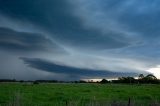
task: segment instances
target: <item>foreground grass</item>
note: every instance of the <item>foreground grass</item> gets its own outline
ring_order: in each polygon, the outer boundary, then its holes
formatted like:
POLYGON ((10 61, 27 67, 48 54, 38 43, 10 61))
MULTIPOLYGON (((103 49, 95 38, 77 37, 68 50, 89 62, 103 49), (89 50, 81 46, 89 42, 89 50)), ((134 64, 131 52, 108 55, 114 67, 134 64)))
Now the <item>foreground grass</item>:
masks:
POLYGON ((113 84, 61 84, 37 84, 39 85, 16 83, 0 83, 0 106, 53 106, 108 106, 112 105, 119 106, 124 106, 128 104, 129 97, 131 101, 131 105, 138 106, 151 106, 149 105, 156 106, 160 106, 160 85, 135 85, 113 84))

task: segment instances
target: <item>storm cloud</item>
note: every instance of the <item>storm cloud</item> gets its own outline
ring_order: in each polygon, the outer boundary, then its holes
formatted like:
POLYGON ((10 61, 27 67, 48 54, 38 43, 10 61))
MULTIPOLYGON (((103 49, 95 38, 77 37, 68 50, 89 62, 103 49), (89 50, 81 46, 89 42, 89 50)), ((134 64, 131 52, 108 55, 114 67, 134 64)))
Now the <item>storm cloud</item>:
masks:
POLYGON ((0 28, 0 48, 3 49, 10 51, 24 52, 35 51, 51 51, 51 49, 53 53, 53 51, 57 51, 60 50, 60 47, 53 42, 48 38, 40 34, 36 33, 20 32, 15 31, 11 29, 5 28, 0 28))
POLYGON ((18 79, 23 79, 23 75, 27 79, 49 79, 54 76, 57 79, 61 79, 66 80, 71 79, 73 80, 79 78, 88 77, 92 78, 96 77, 100 78, 109 77, 118 77, 124 75, 134 76, 140 73, 152 73, 160 78, 160 74, 156 74, 158 70, 153 70, 159 66, 160 60, 160 45, 159 41, 160 39, 159 32, 160 25, 159 18, 160 6, 159 8, 160 0, 125 0, 121 1, 117 0, 103 0, 99 1, 95 0, 68 0, 64 1, 56 0, 7 0, 0 0, 0 58, 1 65, 0 78, 10 78, 11 76, 18 79), (25 76, 28 70, 34 73, 34 76, 28 74, 25 76), (13 67, 11 69, 7 66, 13 67))
POLYGON ((130 76, 128 75, 134 76, 138 74, 134 73, 127 73, 119 72, 115 72, 100 70, 87 69, 79 68, 68 66, 63 65, 63 64, 51 62, 41 59, 35 58, 29 58, 21 57, 20 60, 21 58, 24 62, 26 64, 30 67, 45 71, 51 72, 54 73, 62 74, 66 74, 74 76, 79 76, 79 78, 95 78, 100 77, 98 78, 105 77, 109 77, 111 78, 121 76, 130 76))

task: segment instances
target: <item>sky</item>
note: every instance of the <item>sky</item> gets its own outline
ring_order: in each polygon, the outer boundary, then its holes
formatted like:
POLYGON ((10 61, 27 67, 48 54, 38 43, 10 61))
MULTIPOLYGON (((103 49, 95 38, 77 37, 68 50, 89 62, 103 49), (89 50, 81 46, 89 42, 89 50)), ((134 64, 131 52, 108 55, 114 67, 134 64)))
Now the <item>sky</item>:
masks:
POLYGON ((0 79, 34 80, 39 79, 52 80, 50 79, 61 80, 74 80, 85 79, 112 78, 124 76, 136 76, 140 74, 147 74, 152 73, 158 78, 160 78, 160 24, 160 6, 160 0, 0 0, 0 79))

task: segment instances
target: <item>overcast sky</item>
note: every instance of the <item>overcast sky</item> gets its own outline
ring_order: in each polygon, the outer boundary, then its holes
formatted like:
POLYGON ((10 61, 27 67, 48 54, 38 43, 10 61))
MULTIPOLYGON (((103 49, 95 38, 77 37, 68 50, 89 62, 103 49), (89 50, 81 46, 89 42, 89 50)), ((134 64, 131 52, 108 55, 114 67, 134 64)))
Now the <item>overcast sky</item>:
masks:
POLYGON ((160 78, 160 13, 160 0, 0 0, 0 78, 3 79, 5 78, 30 80, 41 79, 73 80, 92 78, 110 78, 124 76, 135 76, 141 73, 145 74, 149 73, 153 73, 156 77, 160 78))

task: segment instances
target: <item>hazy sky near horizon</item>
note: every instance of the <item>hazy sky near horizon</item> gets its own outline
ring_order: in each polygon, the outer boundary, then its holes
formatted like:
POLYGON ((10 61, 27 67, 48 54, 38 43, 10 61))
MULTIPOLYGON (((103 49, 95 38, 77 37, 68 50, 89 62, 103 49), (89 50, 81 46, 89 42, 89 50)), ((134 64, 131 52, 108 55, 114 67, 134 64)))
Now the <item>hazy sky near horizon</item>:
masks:
POLYGON ((123 76, 134 76, 140 73, 153 73, 156 77, 160 78, 160 20, 160 1, 158 0, 84 0, 0 0, 0 74, 0 78, 11 78, 28 80, 41 79, 75 80, 77 79, 96 78, 109 78, 123 76))

